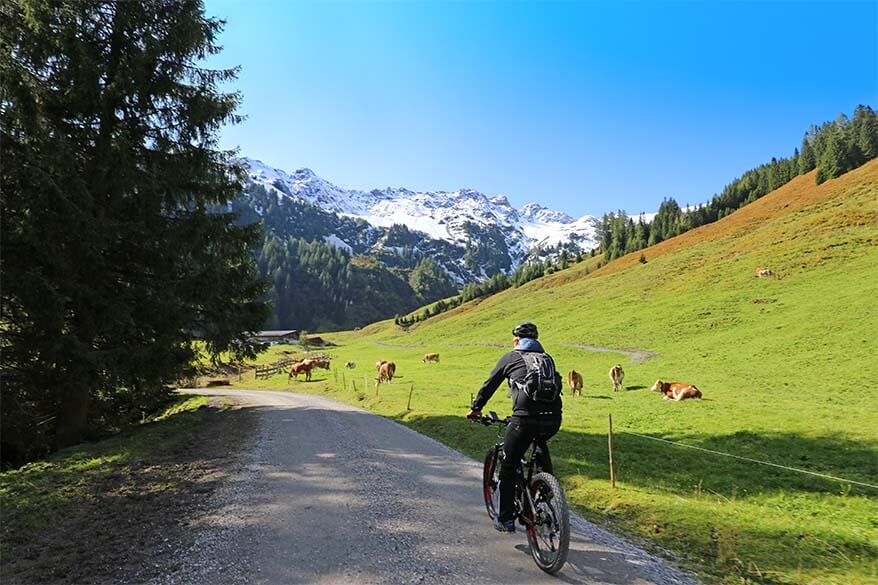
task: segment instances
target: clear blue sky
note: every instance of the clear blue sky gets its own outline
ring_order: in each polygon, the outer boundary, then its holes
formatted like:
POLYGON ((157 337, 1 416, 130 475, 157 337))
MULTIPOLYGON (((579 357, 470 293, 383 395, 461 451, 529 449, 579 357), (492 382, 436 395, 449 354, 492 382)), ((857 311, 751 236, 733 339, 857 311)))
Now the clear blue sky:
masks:
POLYGON ((681 204, 703 202, 742 172, 776 156, 789 156, 810 124, 834 119, 841 111, 850 115, 857 104, 878 105, 878 2, 682 3, 543 3, 307 2, 206 0, 207 13, 229 21, 220 40, 226 50, 210 63, 243 67, 236 88, 243 92, 245 123, 223 130, 222 145, 286 170, 307 167, 340 186, 362 188, 401 186, 422 190, 476 188, 490 195, 505 193, 516 206, 535 200, 574 215, 597 214, 621 208, 633 213, 656 210, 663 197, 674 196, 681 204))

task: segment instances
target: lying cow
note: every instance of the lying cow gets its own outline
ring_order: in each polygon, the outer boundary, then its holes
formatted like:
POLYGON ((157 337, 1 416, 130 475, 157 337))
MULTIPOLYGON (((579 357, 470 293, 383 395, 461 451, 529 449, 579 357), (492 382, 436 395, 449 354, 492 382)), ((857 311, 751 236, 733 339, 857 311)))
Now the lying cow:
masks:
POLYGON ((356 366, 355 362, 351 361, 347 361, 344 366, 345 368, 350 369, 354 369, 356 366))
POLYGON ((582 375, 574 370, 570 370, 567 375, 568 386, 571 390, 571 395, 575 396, 578 393, 580 397, 582 395, 583 379, 582 375))
POLYGON ((609 372, 609 376, 613 384, 613 391, 625 390, 622 384, 624 377, 624 372, 622 366, 619 364, 615 364, 609 372))
POLYGON ((396 368, 395 363, 391 362, 383 362, 378 371, 378 376, 376 380, 376 385, 381 383, 386 382, 390 383, 395 373, 396 368))
POLYGON ((694 385, 676 382, 665 382, 661 380, 657 380, 655 384, 651 387, 652 391, 663 393, 663 399, 678 401, 693 398, 702 399, 702 392, 694 385))
POLYGON ((426 353, 423 358, 423 362, 425 363, 430 362, 434 362, 439 363, 440 359, 440 357, 438 353, 426 353))
POLYGON ((323 358, 313 358, 315 359, 305 360, 306 362, 310 362, 313 368, 320 368, 328 370, 330 369, 330 360, 323 358))

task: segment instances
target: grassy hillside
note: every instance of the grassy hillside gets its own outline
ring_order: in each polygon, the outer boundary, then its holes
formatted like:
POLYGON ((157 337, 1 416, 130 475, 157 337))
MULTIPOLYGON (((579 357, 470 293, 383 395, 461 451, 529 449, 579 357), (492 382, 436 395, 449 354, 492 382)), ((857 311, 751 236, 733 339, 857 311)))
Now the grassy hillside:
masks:
MULTIPOLYGON (((552 445, 558 472, 576 508, 588 516, 640 535, 699 567, 704 581, 857 584, 878 582, 878 490, 682 448, 632 435, 627 431, 878 485, 878 394, 873 386, 878 377, 878 310, 878 160, 816 187, 813 174, 802 176, 724 219, 645 250, 647 264, 639 263, 640 251, 593 271, 595 260, 434 317, 404 332, 388 321, 334 336, 336 361, 356 360, 360 368, 315 376, 321 382, 288 384, 279 377, 263 385, 326 393, 393 417, 478 458, 492 441, 492 433, 462 420, 471 397, 498 357, 509 347, 512 325, 527 318, 540 326, 542 341, 564 371, 573 367, 585 375, 584 398, 566 397, 564 426, 552 445), (647 389, 658 378, 696 383, 706 399, 671 404, 647 389), (364 376, 377 358, 396 360, 400 377, 392 384, 363 391, 364 376), (607 415, 611 412, 616 430, 617 490, 609 489, 606 443, 607 415), (625 392, 613 393, 606 371, 617 361, 626 368, 625 392), (576 345, 653 351, 658 355, 642 362, 631 354, 590 351, 576 345), (442 364, 422 364, 420 358, 426 350, 440 352, 442 364), (756 278, 758 267, 771 268, 774 277, 756 278), (412 383, 415 389, 410 413, 404 408, 412 383)), ((510 411, 504 389, 488 405, 503 415, 510 411)))

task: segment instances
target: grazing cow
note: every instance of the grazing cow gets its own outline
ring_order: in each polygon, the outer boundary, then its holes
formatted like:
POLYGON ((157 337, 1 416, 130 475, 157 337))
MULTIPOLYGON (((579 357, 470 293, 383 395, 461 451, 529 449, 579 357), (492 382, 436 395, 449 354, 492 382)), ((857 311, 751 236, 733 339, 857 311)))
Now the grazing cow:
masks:
POLYGON ((354 369, 356 366, 355 362, 351 361, 347 361, 344 366, 345 368, 350 369, 354 369))
POLYGON ((756 276, 761 278, 764 277, 769 277, 773 275, 773 271, 770 269, 764 267, 760 267, 756 269, 756 276))
POLYGON ((670 400, 679 401, 691 398, 702 399, 702 392, 696 386, 689 384, 674 382, 665 382, 658 380, 650 389, 663 394, 663 399, 670 400))
POLYGON ((289 374, 288 383, 290 379, 297 379, 297 375, 304 373, 306 377, 306 381, 311 381, 311 370, 313 369, 314 365, 311 360, 304 360, 304 361, 296 363, 292 365, 289 374))
POLYGON ((395 363, 391 362, 384 362, 381 366, 378 371, 378 376, 376 380, 376 385, 385 382, 391 383, 396 369, 395 363))
POLYGON ((582 395, 583 379, 582 375, 574 370, 570 370, 567 375, 568 385, 570 387, 573 397, 578 393, 581 397, 582 395))
POLYGON ((620 364, 616 364, 611 368, 609 372, 609 376, 613 384, 613 390, 616 391, 620 390, 624 390, 622 383, 624 376, 624 372, 622 367, 620 364))
POLYGON ((440 359, 440 357, 438 353, 426 353, 423 358, 423 362, 425 363, 430 362, 434 362, 439 363, 440 359))
POLYGON ((383 364, 388 363, 386 360, 377 360, 375 364, 377 370, 381 371, 380 370, 383 364))

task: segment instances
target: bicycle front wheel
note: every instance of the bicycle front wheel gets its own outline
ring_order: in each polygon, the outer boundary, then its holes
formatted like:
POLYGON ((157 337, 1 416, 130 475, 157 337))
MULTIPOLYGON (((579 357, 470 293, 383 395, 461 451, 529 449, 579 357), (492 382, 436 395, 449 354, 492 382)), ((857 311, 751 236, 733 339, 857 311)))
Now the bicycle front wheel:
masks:
POLYGON ((484 463, 483 474, 483 495, 489 517, 493 520, 499 513, 499 481, 500 465, 499 456, 501 447, 495 446, 488 450, 484 463))
POLYGON ((530 517, 532 523, 527 530, 527 536, 533 558, 539 568, 548 573, 555 574, 562 568, 566 561, 569 549, 570 532, 569 519, 569 511, 565 495, 557 479, 551 474, 541 472, 534 476, 530 488, 533 505, 530 517))

